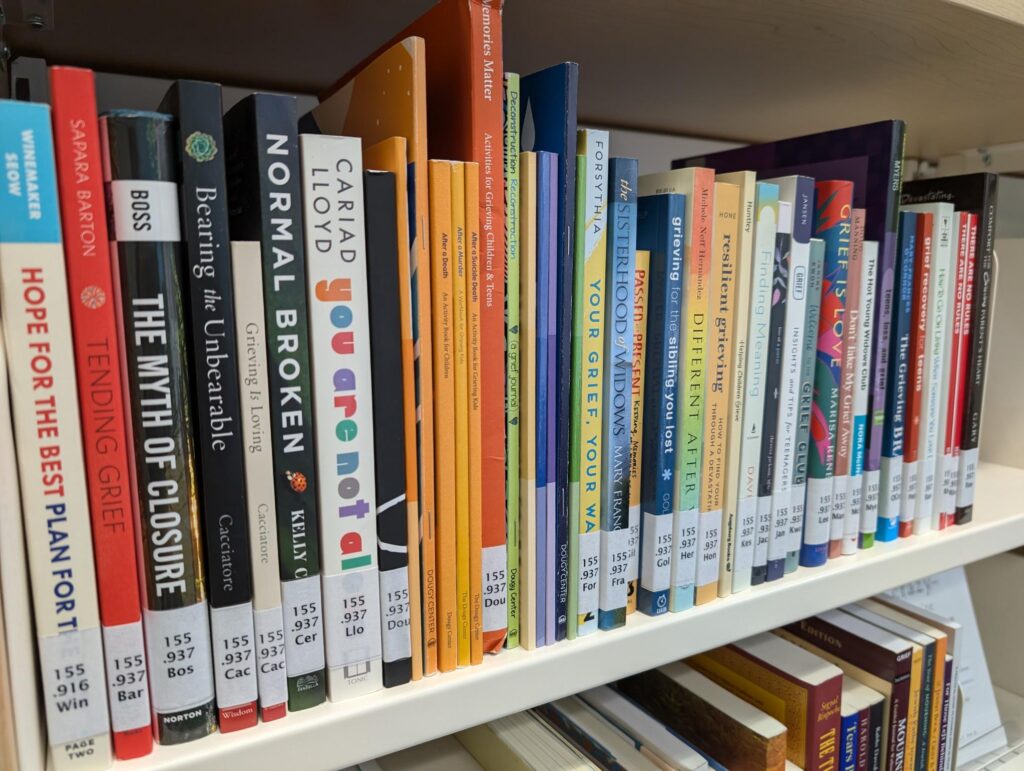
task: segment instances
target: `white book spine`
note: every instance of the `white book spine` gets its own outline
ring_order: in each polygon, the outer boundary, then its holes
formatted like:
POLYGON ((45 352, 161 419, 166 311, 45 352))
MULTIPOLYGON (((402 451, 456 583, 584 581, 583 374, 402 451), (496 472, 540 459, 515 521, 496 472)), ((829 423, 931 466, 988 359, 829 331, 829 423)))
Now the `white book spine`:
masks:
POLYGON ((245 448, 246 486, 250 538, 249 542, 253 592, 253 611, 256 646, 257 684, 261 708, 283 706, 287 700, 284 635, 276 517, 266 345, 266 334, 260 242, 232 242, 233 288, 239 301, 235 307, 243 439, 245 448))
POLYGON ((5 159, 5 183, 0 193, 0 306, 12 368, 8 371, 22 501, 24 533, 28 559, 50 757, 55 769, 97 769, 109 766, 111 749, 103 656, 78 405, 66 274, 59 221, 54 155, 48 106, 6 101, 0 105, 0 143, 5 159))
POLYGON ((306 244, 313 402, 318 466, 325 641, 329 699, 337 701, 377 690, 383 686, 380 594, 378 573, 370 343, 361 143, 359 138, 301 135, 300 142, 302 172, 304 233, 306 244))
POLYGON ((868 423, 868 405, 871 382, 871 355, 873 340, 872 310, 874 305, 877 284, 878 242, 864 241, 862 271, 859 302, 862 313, 857 335, 857 371, 853 407, 853 435, 851 439, 851 508, 860 535, 874 535, 877 528, 877 496, 870 500, 865 494, 868 482, 864 469, 867 445, 868 423))

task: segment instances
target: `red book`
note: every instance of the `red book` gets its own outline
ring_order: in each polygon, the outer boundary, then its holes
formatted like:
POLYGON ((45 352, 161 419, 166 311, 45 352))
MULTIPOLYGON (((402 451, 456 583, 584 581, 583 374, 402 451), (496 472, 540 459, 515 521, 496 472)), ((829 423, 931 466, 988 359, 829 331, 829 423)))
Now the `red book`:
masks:
MULTIPOLYGON (((480 272, 481 309, 480 313, 481 481, 483 596, 488 597, 488 580, 504 582, 505 558, 504 271, 503 81, 501 0, 442 0, 334 85, 320 100, 327 98, 391 45, 412 35, 425 39, 427 55, 427 126, 430 157, 476 162, 479 166, 480 272)), ((483 651, 493 653, 502 649, 507 629, 506 605, 484 609, 483 651)))
POLYGON ((115 755, 119 760, 139 757, 152 752, 151 720, 137 566, 132 487, 128 458, 129 446, 124 420, 120 345, 111 268, 93 73, 85 68, 53 67, 50 71, 54 139, 78 389, 108 689, 115 755))
POLYGON ((904 481, 899 530, 899 537, 908 537, 913 534, 914 512, 919 474, 917 468, 923 382, 925 371, 924 357, 927 333, 927 310, 931 276, 933 214, 918 213, 912 310, 911 315, 912 324, 910 340, 910 348, 904 441, 904 481))
POLYGON ((956 304, 953 334, 953 359, 950 370, 950 389, 947 418, 947 454, 953 458, 948 467, 946 483, 948 493, 941 515, 940 528, 947 528, 955 523, 955 503, 958 480, 960 445, 969 355, 973 292, 973 280, 976 261, 976 246, 979 215, 971 213, 960 213, 961 222, 960 245, 958 251, 955 300, 956 304))

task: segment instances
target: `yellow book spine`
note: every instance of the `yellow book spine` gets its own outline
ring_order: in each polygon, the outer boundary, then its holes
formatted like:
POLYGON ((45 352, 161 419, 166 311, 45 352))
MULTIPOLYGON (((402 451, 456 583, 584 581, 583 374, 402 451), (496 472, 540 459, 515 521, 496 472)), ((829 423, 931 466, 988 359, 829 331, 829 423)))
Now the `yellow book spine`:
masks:
POLYGON ((945 685, 944 670, 948 639, 944 637, 938 637, 936 643, 934 673, 931 705, 929 743, 928 768, 937 768, 941 728, 941 719, 944 685, 945 685))
POLYGON ((456 617, 458 666, 468 666, 470 662, 470 586, 469 423, 469 390, 467 279, 467 262, 465 216, 465 165, 460 162, 453 162, 451 168, 451 210, 454 265, 453 286, 454 395, 456 528, 456 562, 457 610, 456 617))
POLYGON ((698 557, 696 588, 696 604, 702 604, 718 597, 722 520, 726 475, 726 450, 729 437, 732 369, 732 348, 735 281, 739 234, 739 186, 732 184, 715 182, 714 189, 712 255, 707 293, 710 324, 707 339, 707 359, 705 389, 703 465, 699 533, 700 553, 698 557))
POLYGON ((451 210, 451 164, 446 161, 429 161, 429 203, 431 226, 431 257, 435 433, 436 574, 438 618, 438 666, 441 671, 453 671, 457 665, 456 506, 455 475, 451 473, 455 466, 455 372, 454 349, 454 275, 451 210))
POLYGON ((908 702, 909 709, 908 716, 905 760, 904 767, 905 771, 913 771, 916 767, 916 753, 923 672, 923 647, 915 645, 913 651, 909 697, 908 702))
POLYGON ((630 477, 629 510, 630 579, 627 600, 627 615, 636 611, 637 600, 637 584, 639 557, 639 529, 640 515, 644 377, 646 356, 646 336, 648 281, 650 252, 646 250, 637 250, 635 259, 633 365, 631 383, 632 406, 630 426, 630 477))
POLYGON ((470 664, 480 664, 483 659, 482 550, 482 455, 481 366, 480 228, 479 213, 479 168, 476 162, 466 162, 465 167, 465 209, 467 273, 469 381, 469 553, 470 603, 470 664))

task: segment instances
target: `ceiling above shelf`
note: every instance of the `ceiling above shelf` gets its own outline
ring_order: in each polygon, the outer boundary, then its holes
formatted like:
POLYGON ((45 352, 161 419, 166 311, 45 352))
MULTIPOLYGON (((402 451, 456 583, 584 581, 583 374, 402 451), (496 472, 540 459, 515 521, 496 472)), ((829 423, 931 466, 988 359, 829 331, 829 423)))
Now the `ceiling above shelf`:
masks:
MULTIPOLYGON (((580 116, 586 123, 740 141, 762 141, 897 116, 908 121, 907 156, 934 158, 966 149, 1024 140, 1024 14, 1013 0, 771 0, 505 0, 505 66, 524 73, 569 58, 581 63, 580 116)), ((228 84, 305 93, 319 92, 430 6, 433 0, 294 0, 286 4, 219 0, 56 2, 52 30, 10 26, 6 36, 13 52, 111 71, 167 77, 209 77, 228 84)))

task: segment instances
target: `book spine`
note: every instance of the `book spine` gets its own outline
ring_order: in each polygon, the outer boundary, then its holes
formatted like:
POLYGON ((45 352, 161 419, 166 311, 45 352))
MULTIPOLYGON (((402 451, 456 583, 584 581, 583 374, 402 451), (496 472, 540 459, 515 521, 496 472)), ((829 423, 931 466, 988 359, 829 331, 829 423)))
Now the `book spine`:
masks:
POLYGON ((789 538, 787 548, 785 572, 789 573, 797 570, 804 528, 807 476, 811 437, 810 424, 813 405, 813 389, 817 339, 813 332, 808 334, 806 330, 816 330, 819 323, 824 254, 824 242, 820 239, 810 239, 805 315, 802 328, 803 332, 801 355, 797 434, 795 443, 796 451, 792 489, 789 538))
POLYGON ((837 508, 836 516, 842 516, 843 527, 840 542, 840 554, 845 555, 856 554, 859 525, 859 511, 854 510, 851 475, 853 444, 854 393, 859 372, 857 339, 863 322, 860 301, 862 281, 864 230, 864 209, 852 209, 850 243, 847 265, 846 308, 843 328, 844 344, 840 396, 839 419, 837 431, 836 473, 834 479, 833 506, 837 508))
POLYGON ((879 541, 887 542, 896 539, 899 534, 903 481, 903 449, 909 384, 908 375, 911 365, 911 320, 913 308, 915 263, 918 214, 903 211, 900 215, 899 246, 895 268, 895 284, 893 290, 893 317, 890 332, 888 372, 884 418, 883 443, 880 472, 879 514, 876 536, 879 541))
MULTIPOLYGON (((484 572, 482 560, 482 449, 481 339, 480 330, 481 309, 480 240, 479 209, 472 203, 478 196, 478 175, 475 163, 466 163, 466 288, 469 428, 469 449, 470 467, 469 482, 470 548, 469 569, 470 591, 470 664, 482 663, 484 648, 483 636, 485 624, 483 590, 484 572)), ((489 585, 496 604, 490 626, 501 638, 491 651, 500 650, 506 627, 507 581, 489 585)), ((501 545, 490 546, 493 562, 500 568, 505 564, 506 554, 503 528, 501 545)))
MULTIPOLYGON (((700 168, 693 173, 692 195, 687 196, 683 223, 685 242, 681 340, 680 351, 685 353, 682 372, 682 403, 676 413, 675 437, 681 442, 675 464, 674 518, 671 575, 670 608, 674 613, 688 609, 696 600, 696 576, 699 556, 700 506, 704 482, 703 473, 704 414, 707 365, 707 324, 709 304, 709 281, 713 258, 714 198, 714 171, 700 168)), ((652 251, 652 269, 656 269, 655 256, 652 251)), ((648 400, 648 406, 661 401, 648 400)))
POLYGON ((568 526, 568 420, 562 420, 568 403, 568 389, 563 386, 559 373, 569 372, 566 318, 561 317, 564 308, 562 286, 566 275, 559 261, 562 256, 558 249, 560 239, 558 189, 559 159, 552 153, 547 164, 549 196, 547 202, 546 231, 547 247, 547 330, 546 353, 547 358, 546 401, 546 522, 547 543, 546 554, 546 603, 545 640, 548 645, 562 638, 567 630, 566 606, 568 570, 567 546, 568 526))
POLYGON ((951 740, 955 742, 955 738, 951 734, 951 717, 950 706, 951 694, 959 686, 954 680, 954 660, 952 656, 947 656, 943 666, 944 674, 941 705, 938 752, 936 768, 941 771, 946 769, 950 766, 951 740))
POLYGON ((637 250, 635 256, 633 304, 632 369, 630 385, 631 397, 630 430, 629 513, 629 529, 628 544, 629 550, 628 583, 626 609, 627 615, 636 611, 637 604, 640 555, 641 481, 644 415, 644 401, 647 329, 647 310, 649 290, 650 254, 649 250, 637 250))
POLYGON ((925 347, 925 377, 922 398, 921 417, 923 425, 919 441, 918 455, 920 471, 914 528, 915 534, 935 529, 936 465, 941 455, 939 448, 943 430, 941 418, 946 404, 943 385, 949 378, 943 379, 946 347, 948 311, 952 277, 951 265, 955 262, 955 234, 953 205, 948 205, 948 210, 936 212, 933 240, 932 279, 928 303, 927 336, 925 347))
POLYGON ((171 116, 147 113, 113 113, 100 119, 105 140, 104 169, 112 230, 119 266, 134 451, 142 520, 142 558, 145 588, 144 622, 152 704, 159 743, 172 744, 200 738, 217 729, 210 636, 196 483, 192 405, 190 401, 183 284, 184 266, 172 145, 174 126, 171 116))
MULTIPOLYGON (((364 171, 363 175, 364 207, 366 227, 365 277, 368 300, 370 369, 374 408, 372 414, 379 580, 382 676, 385 688, 403 684, 414 678, 411 593, 412 576, 418 576, 411 568, 409 556, 415 549, 415 541, 410 545, 407 513, 406 434, 404 381, 396 382, 395 373, 403 372, 403 334, 399 303, 395 302, 401 290, 395 179, 394 173, 364 171)), ((324 252, 358 258, 336 247, 324 252)), ((337 372, 360 372, 350 364, 337 372)), ((351 232, 346 228, 340 234, 341 239, 351 232)))
MULTIPOLYGON (((649 615, 660 615, 669 609, 673 544, 673 509, 676 438, 675 425, 682 305, 682 272, 683 268, 685 200, 683 196, 670 195, 659 197, 641 198, 638 214, 638 244, 651 251, 647 321, 647 353, 644 402, 649 406, 658 408, 645 411, 643 437, 645 462, 642 467, 641 498, 641 568, 638 604, 640 610, 649 615)), ((696 559, 696 521, 685 534, 696 559)))
POLYGON ((941 417, 944 425, 943 454, 936 471, 938 529, 944 529, 952 524, 955 510, 955 502, 959 433, 958 417, 962 414, 961 399, 962 368, 961 363, 965 357, 963 352, 966 339, 965 305, 967 282, 967 272, 970 260, 973 215, 968 212, 957 212, 958 226, 954 291, 946 343, 949 356, 949 365, 945 369, 943 382, 946 390, 945 410, 941 417))
POLYGON ((932 728, 932 716, 933 712, 937 713, 933 698, 936 683, 941 687, 941 679, 936 681, 936 676, 942 677, 936 667, 937 659, 937 647, 934 643, 925 648, 923 658, 922 678, 920 688, 920 701, 918 725, 917 766, 920 771, 926 771, 930 768, 936 768, 937 737, 932 728))
POLYGON ((869 507, 865 505, 864 472, 867 447, 871 352, 874 331, 871 322, 871 314, 877 289, 878 242, 865 240, 863 248, 863 260, 859 304, 861 308, 857 339, 857 364, 854 400, 853 431, 851 453, 851 508, 857 520, 857 547, 863 549, 872 548, 877 528, 877 505, 869 507))
MULTIPOLYGON (((575 639, 578 625, 577 610, 580 586, 580 476, 581 464, 582 413, 583 315, 584 272, 586 259, 585 246, 585 226, 587 203, 586 154, 576 154, 575 236, 574 240, 573 275, 572 375, 570 384, 569 481, 569 513, 568 544, 570 569, 569 580, 571 587, 567 603, 568 618, 567 627, 567 638, 575 639)), ((594 577, 600 574, 599 556, 595 557, 588 553, 588 557, 594 564, 583 566, 591 575, 587 583, 594 584, 594 577)), ((584 544, 589 545, 591 539, 585 539, 584 544)))
POLYGON ((978 457, 978 443, 980 435, 982 404, 994 299, 995 257, 994 247, 996 208, 996 178, 991 176, 987 181, 982 208, 978 216, 978 232, 976 242, 976 262, 973 277, 972 314, 970 330, 970 340, 965 387, 955 520, 956 524, 966 524, 972 520, 978 457))
POLYGON ((974 278, 976 269, 977 253, 978 216, 972 213, 970 217, 970 231, 968 237, 968 250, 965 269, 963 315, 960 338, 957 342, 957 369, 954 408, 953 414, 949 418, 953 427, 952 448, 953 456, 950 466, 950 489, 948 507, 946 517, 948 526, 956 523, 956 503, 960 482, 960 467, 961 445, 963 434, 963 416, 965 410, 971 334, 975 322, 974 299, 974 278))
POLYGON ((243 444, 241 434, 237 362, 225 168, 220 86, 182 80, 171 87, 176 97, 177 137, 183 234, 187 253, 189 332, 193 377, 197 479, 204 527, 207 564, 219 566, 209 574, 209 600, 215 683, 220 731, 228 732, 254 726, 258 722, 251 578, 243 444))
POLYGON ((870 730, 868 748, 868 771, 883 771, 883 760, 882 753, 884 732, 885 702, 880 700, 870 707, 870 730))
POLYGON ((457 662, 460 667, 469 666, 471 659, 470 622, 470 518, 469 375, 468 339, 467 270, 466 206, 465 187, 466 165, 462 162, 453 162, 451 174, 451 205, 453 272, 453 305, 452 309, 453 331, 455 450, 455 475, 456 549, 456 582, 457 662))
MULTIPOLYGON (((482 515, 481 538, 487 565, 501 565, 506 559, 505 425, 504 396, 505 370, 505 327, 504 245, 505 219, 503 188, 503 131, 502 0, 470 0, 468 6, 470 37, 469 46, 472 93, 479 96, 474 112, 480 117, 472 123, 473 160, 478 162, 478 221, 480 225, 480 335, 481 507, 482 515)), ((501 649, 506 636, 506 624, 494 622, 483 629, 483 651, 493 653, 501 649)))
POLYGON ((242 437, 245 449, 245 477, 250 537, 249 543, 253 594, 253 609, 258 692, 261 715, 264 722, 284 717, 288 696, 281 591, 278 564, 278 534, 274 519, 274 479, 269 420, 270 406, 268 388, 267 348, 263 285, 259 242, 232 242, 232 272, 234 296, 247 299, 237 305, 235 317, 242 416, 242 437))
POLYGON ((452 163, 444 161, 429 161, 431 243, 431 267, 434 381, 435 450, 434 454, 436 510, 436 573, 438 620, 438 669, 443 672, 452 671, 457 667, 456 574, 456 497, 455 460, 455 374, 454 347, 454 251, 452 235, 451 200, 452 163))
POLYGON ((933 278, 932 271, 934 259, 933 217, 930 212, 918 215, 915 263, 914 293, 911 320, 911 331, 910 368, 908 374, 908 398, 906 408, 903 455, 903 484, 901 493, 899 537, 907 537, 913 534, 920 480, 918 457, 920 442, 923 393, 926 371, 925 354, 928 328, 927 314, 933 278))
POLYGON ((698 558, 695 581, 695 603, 703 604, 717 597, 720 563, 722 520, 726 479, 726 454, 729 441, 730 403, 732 372, 731 364, 735 310, 736 274, 739 246, 740 195, 738 185, 715 183, 714 196, 713 250, 708 285, 708 311, 711 325, 708 332, 706 363, 703 464, 701 472, 702 488, 698 529, 698 558))
POLYGON ((765 395, 762 404, 760 455, 758 462, 756 497, 756 524, 750 584, 757 585, 766 582, 768 557, 772 528, 772 489, 777 450, 777 434, 780 397, 780 385, 785 347, 785 322, 789 277, 788 268, 792 246, 792 201, 779 201, 779 217, 773 259, 772 286, 768 323, 764 386, 765 395))
POLYGON ((793 543, 790 537, 792 522, 792 480, 794 475, 801 381, 801 374, 810 254, 810 237, 812 224, 813 192, 809 181, 797 183, 792 211, 792 239, 787 267, 788 277, 781 373, 779 380, 779 404, 776 432, 776 452, 772 484, 771 529, 768 548, 766 580, 779 580, 784 574, 786 557, 793 543))
POLYGON ((842 765, 838 762, 842 758, 845 745, 841 729, 841 716, 840 709, 842 693, 842 676, 838 675, 810 689, 808 693, 807 734, 807 769, 816 769, 820 771, 827 771, 842 765))
POLYGON ((734 559, 732 592, 740 592, 751 585, 755 548, 758 537, 758 476, 762 439, 761 420, 764 409, 773 289, 774 256, 780 212, 778 185, 759 182, 757 198, 757 218, 745 368, 746 377, 743 412, 742 443, 740 451, 740 486, 737 504, 737 532, 734 559))
MULTIPOLYGON (((506 346, 505 376, 506 494, 506 565, 503 573, 500 564, 492 565, 486 552, 484 558, 484 585, 485 621, 488 608, 497 607, 492 603, 500 601, 500 591, 488 589, 507 581, 506 649, 518 647, 520 634, 520 531, 519 527, 520 507, 520 381, 521 366, 520 327, 520 212, 521 204, 519 134, 520 114, 519 74, 506 73, 504 79, 505 102, 504 145, 505 214, 505 324, 506 346)), ((485 635, 493 630, 485 623, 485 635)))
MULTIPOLYGON (((537 182, 536 307, 536 414, 535 418, 536 448, 536 550, 535 554, 536 576, 536 597, 535 610, 537 646, 545 645, 548 640, 548 606, 553 603, 551 584, 553 577, 553 546, 549 546, 554 534, 549 531, 548 501, 554 506, 554 482, 549 483, 549 447, 549 422, 549 417, 554 414, 554 405, 549 404, 554 374, 550 368, 554 361, 554 352, 549 352, 549 331, 553 324, 550 317, 554 305, 556 289, 552 282, 555 272, 553 246, 555 242, 553 209, 555 170, 555 160, 550 153, 540 152, 536 153, 537 182)), ((555 637, 552 628, 551 641, 555 637)))
POLYGON ((870 755, 871 735, 871 709, 866 706, 857 711, 857 738, 856 761, 855 767, 856 771, 868 771, 870 755))
POLYGON ((634 373, 637 186, 638 163, 636 159, 611 158, 609 170, 608 236, 604 258, 607 278, 604 321, 604 356, 602 433, 600 521, 600 578, 598 624, 601 629, 615 628, 625 623, 630 574, 631 443, 630 432, 633 411, 631 381, 634 373))
POLYGON ((67 279, 62 246, 54 150, 49 108, 41 104, 6 101, 0 103, 0 143, 5 159, 5 182, 0 195, 0 302, 8 342, 11 408, 16 439, 26 553, 28 558, 49 755, 55 769, 102 769, 110 764, 110 743, 104 665, 79 411, 67 279))
POLYGON ((841 499, 838 503, 834 496, 843 365, 845 348, 846 298, 849 253, 851 241, 852 183, 837 181, 820 181, 816 183, 815 208, 815 235, 823 239, 826 247, 818 338, 818 351, 815 384, 815 410, 812 414, 812 434, 819 438, 812 447, 809 471, 808 509, 816 511, 824 507, 823 496, 828 496, 831 516, 827 549, 821 551, 813 541, 805 545, 803 565, 817 566, 840 553, 845 505, 845 482, 840 487, 841 499))
POLYGON ((586 129, 578 132, 578 150, 585 155, 586 183, 584 191, 583 250, 585 256, 581 292, 574 297, 575 312, 582 316, 582 347, 579 374, 582 387, 580 403, 579 495, 577 552, 569 566, 578 566, 577 582, 571 584, 570 593, 579 592, 576 607, 577 633, 582 636, 596 631, 598 627, 600 579, 604 566, 601 560, 602 460, 605 454, 602 431, 605 407, 603 389, 605 366, 605 305, 606 301, 609 185, 608 132, 586 129))
POLYGON ((152 750, 149 696, 142 625, 132 497, 124 414, 120 404, 123 391, 119 361, 120 348, 107 233, 99 135, 93 74, 90 70, 57 67, 50 70, 55 152, 60 193, 68 289, 72 325, 86 474, 91 515, 94 556, 107 677, 106 683, 115 758, 126 759, 148 755, 152 750))
POLYGON ((838 754, 838 762, 837 767, 842 771, 857 771, 857 760, 859 725, 859 713, 852 713, 842 718, 840 730, 840 748, 838 754))
POLYGON ((519 499, 520 537, 518 570, 520 590, 519 613, 519 641, 525 649, 534 649, 537 641, 537 578, 539 565, 536 559, 537 547, 537 491, 538 353, 536 324, 538 316, 537 214, 537 166, 535 153, 522 153, 519 157, 520 178, 519 199, 519 311, 520 344, 519 367, 519 422, 520 426, 519 465, 520 487, 519 499))
POLYGON ((750 172, 744 175, 740 189, 734 295, 733 344, 728 364, 731 374, 728 402, 727 430, 729 438, 725 452, 725 477, 723 495, 722 537, 719 563, 718 594, 721 598, 732 593, 734 558, 736 549, 737 501, 740 485, 740 459, 743 442, 743 405, 746 384, 745 361, 748 337, 755 228, 757 187, 754 173, 750 172))

